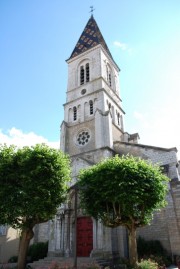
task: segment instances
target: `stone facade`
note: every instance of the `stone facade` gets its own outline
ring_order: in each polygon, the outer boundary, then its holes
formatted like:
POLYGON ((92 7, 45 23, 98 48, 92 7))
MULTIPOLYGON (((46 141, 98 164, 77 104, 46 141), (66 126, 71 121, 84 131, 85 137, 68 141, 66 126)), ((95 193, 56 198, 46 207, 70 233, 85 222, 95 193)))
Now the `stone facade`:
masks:
POLYGON ((0 263, 7 263, 10 257, 17 255, 18 251, 19 243, 19 234, 18 230, 16 230, 10 227, 1 225, 0 228, 0 263))
MULTIPOLYGON (((75 186, 78 174, 80 169, 85 168, 97 163, 102 159, 111 157, 116 154, 123 155, 129 154, 140 157, 163 167, 164 171, 171 180, 169 184, 169 192, 167 196, 168 206, 160 211, 155 213, 151 225, 138 229, 138 235, 150 240, 151 239, 160 240, 171 255, 180 255, 180 187, 177 154, 176 148, 169 149, 144 145, 138 143, 139 137, 138 133, 130 134, 124 130, 124 112, 121 105, 121 99, 119 93, 120 86, 119 85, 118 74, 120 70, 114 61, 107 47, 94 18, 91 16, 71 56, 67 61, 68 67, 68 75, 67 98, 64 107, 64 120, 61 126, 61 149, 69 154, 71 158, 72 174, 72 179, 71 186, 75 186), (94 42, 95 46, 86 45, 92 43, 96 37, 100 38, 94 42)), ((127 245, 127 230, 123 227, 112 229, 105 227, 99 222, 84 214, 83 210, 79 206, 76 189, 72 187, 69 196, 69 202, 61 207, 58 212, 53 221, 50 221, 46 227, 49 238, 49 256, 69 256, 73 255, 76 248, 75 244, 78 231, 77 220, 87 221, 92 222, 92 244, 88 255, 96 257, 109 257, 116 253, 124 257, 128 256, 127 245)), ((81 237, 77 240, 81 241, 81 237)))
POLYGON ((176 255, 180 255, 180 211, 179 207, 180 199, 180 182, 178 181, 171 181, 170 184, 169 192, 167 198, 168 203, 167 207, 163 209, 159 212, 155 213, 152 221, 150 225, 139 229, 138 234, 144 238, 148 240, 159 240, 171 256, 173 257, 176 255))

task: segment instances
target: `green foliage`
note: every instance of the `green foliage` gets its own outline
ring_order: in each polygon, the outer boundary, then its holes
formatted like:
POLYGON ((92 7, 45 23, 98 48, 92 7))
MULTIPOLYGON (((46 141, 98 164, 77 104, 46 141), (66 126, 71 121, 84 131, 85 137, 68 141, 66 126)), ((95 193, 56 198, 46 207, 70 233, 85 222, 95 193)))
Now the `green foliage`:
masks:
POLYGON ((125 156, 121 157, 115 156, 115 157, 104 160, 88 169, 82 170, 79 175, 79 186, 82 205, 90 215, 97 219, 101 219, 106 226, 115 227, 121 225, 123 225, 129 228, 133 221, 134 227, 139 227, 148 224, 152 218, 153 212, 166 205, 165 199, 167 191, 167 177, 162 174, 160 168, 147 162, 144 160, 130 156, 125 156))
POLYGON ((155 210, 157 210, 166 205, 167 184, 168 178, 163 175, 159 167, 151 164, 142 159, 129 156, 120 157, 116 156, 115 157, 104 160, 88 169, 82 170, 79 175, 79 181, 78 183, 80 191, 81 204, 87 212, 89 214, 95 218, 101 220, 105 226, 111 227, 113 228, 121 225, 126 227, 128 229, 129 245, 129 256, 131 265, 135 265, 137 259, 136 236, 136 228, 149 224, 155 210))
POLYGON ((38 144, 33 147, 25 147, 21 149, 11 146, 1 145, 0 148, 0 199, 0 224, 8 224, 14 228, 19 228, 21 232, 21 238, 19 247, 18 262, 18 269, 24 269, 25 267, 27 250, 31 239, 33 236, 33 227, 37 224, 45 222, 54 217, 58 207, 66 198, 67 183, 70 179, 70 162, 67 156, 59 150, 53 149, 44 144, 38 144))
POLYGON ((154 261, 150 260, 152 259, 144 260, 143 259, 138 263, 137 264, 137 268, 140 269, 158 269, 158 264, 154 261))
POLYGON ((140 258, 147 259, 149 258, 154 261, 158 263, 159 266, 163 266, 164 264, 167 266, 169 266, 172 262, 167 252, 162 245, 160 241, 156 240, 146 240, 141 237, 139 237, 137 241, 137 245, 138 257, 140 258))
POLYGON ((29 246, 28 252, 28 256, 31 258, 31 262, 36 261, 40 259, 42 259, 47 256, 48 248, 48 242, 38 242, 40 243, 36 243, 29 246))
POLYGON ((50 148, 44 144, 40 144, 33 147, 25 147, 21 149, 17 149, 14 145, 9 147, 5 145, 0 145, 0 186, 1 184, 0 193, 0 223, 3 224, 7 223, 16 228, 24 229, 30 227, 32 228, 35 224, 44 222, 53 217, 56 212, 57 207, 64 201, 67 187, 67 182, 70 178, 69 158, 65 154, 58 150, 50 148))

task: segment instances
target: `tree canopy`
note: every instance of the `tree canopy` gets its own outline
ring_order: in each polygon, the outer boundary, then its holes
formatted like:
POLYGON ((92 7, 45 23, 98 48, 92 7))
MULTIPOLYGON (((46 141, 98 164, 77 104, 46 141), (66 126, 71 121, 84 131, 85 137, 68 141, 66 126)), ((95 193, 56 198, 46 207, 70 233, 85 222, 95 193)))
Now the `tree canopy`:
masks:
POLYGON ((137 258, 136 248, 135 233, 136 228, 150 223, 154 211, 166 206, 166 202, 165 198, 167 193, 167 186, 168 178, 162 174, 160 167, 142 159, 129 156, 120 157, 116 156, 104 160, 97 164, 87 169, 81 170, 79 176, 79 181, 78 183, 80 191, 81 204, 91 216, 102 221, 104 225, 114 228, 120 225, 124 226, 128 229, 130 238, 129 245, 132 247, 129 249, 130 255, 131 263, 135 262, 137 258))
POLYGON ((39 144, 32 147, 25 147, 21 149, 11 146, 1 145, 0 148, 0 202, 0 224, 8 224, 14 228, 18 228, 22 231, 19 258, 22 261, 18 264, 20 269, 24 267, 24 260, 29 242, 33 235, 33 227, 37 224, 48 221, 50 219, 55 215, 58 207, 66 198, 67 183, 70 179, 70 162, 68 156, 67 156, 59 150, 53 149, 44 144, 39 144))

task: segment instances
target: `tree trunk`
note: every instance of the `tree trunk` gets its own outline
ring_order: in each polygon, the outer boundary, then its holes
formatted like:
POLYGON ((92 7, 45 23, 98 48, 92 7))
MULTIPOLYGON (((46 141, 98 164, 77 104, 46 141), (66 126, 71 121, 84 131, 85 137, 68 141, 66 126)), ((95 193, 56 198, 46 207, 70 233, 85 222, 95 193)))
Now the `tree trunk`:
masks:
POLYGON ((129 248, 129 256, 130 264, 134 266, 138 260, 137 253, 137 248, 136 233, 136 229, 132 223, 131 227, 128 227, 128 232, 129 248))
POLYGON ((24 230, 23 230, 21 234, 20 244, 19 248, 18 261, 18 269, 24 269, 26 265, 26 263, 27 253, 30 241, 33 237, 34 235, 33 230, 29 228, 28 228, 24 230))

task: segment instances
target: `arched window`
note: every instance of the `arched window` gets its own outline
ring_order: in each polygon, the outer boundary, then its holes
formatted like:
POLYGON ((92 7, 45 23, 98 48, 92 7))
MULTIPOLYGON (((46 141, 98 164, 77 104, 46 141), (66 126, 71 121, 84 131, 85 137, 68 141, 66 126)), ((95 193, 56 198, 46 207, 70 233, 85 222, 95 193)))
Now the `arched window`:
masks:
POLYGON ((84 83, 84 66, 81 66, 80 69, 80 85, 83 85, 84 83))
POLYGON ((82 62, 84 63, 80 65, 80 85, 82 85, 90 81, 90 67, 89 62, 88 64, 86 60, 85 62, 82 62))
POLYGON ((109 73, 109 84, 111 88, 111 73, 109 73))
POLYGON ((119 127, 121 125, 120 118, 120 113, 117 113, 117 120, 119 127))
POLYGON ((112 75, 111 72, 112 74, 111 69, 108 63, 106 66, 106 73, 107 81, 110 87, 112 86, 112 75))
POLYGON ((69 108, 68 113, 68 122, 72 122, 73 118, 73 114, 72 110, 73 112, 72 108, 69 108))
POLYGON ((91 99, 89 102, 90 107, 89 105, 90 109, 90 115, 93 115, 93 101, 91 99))
POLYGON ((86 66, 86 82, 89 82, 89 63, 87 63, 86 66))
POLYGON ((75 107, 73 107, 73 120, 76 121, 77 119, 77 108, 75 107))

